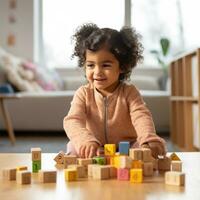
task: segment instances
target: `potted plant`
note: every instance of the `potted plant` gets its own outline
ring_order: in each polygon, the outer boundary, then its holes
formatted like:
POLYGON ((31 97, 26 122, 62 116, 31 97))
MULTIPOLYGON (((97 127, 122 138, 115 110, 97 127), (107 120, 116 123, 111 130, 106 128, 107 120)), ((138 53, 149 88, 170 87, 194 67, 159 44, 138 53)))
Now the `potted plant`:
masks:
POLYGON ((163 71, 163 76, 161 80, 160 79, 161 87, 161 88, 165 90, 166 88, 167 81, 168 77, 168 69, 169 63, 168 65, 170 45, 170 40, 168 38, 162 37, 159 42, 160 42, 160 50, 152 50, 150 51, 156 58, 160 66, 162 67, 163 71))

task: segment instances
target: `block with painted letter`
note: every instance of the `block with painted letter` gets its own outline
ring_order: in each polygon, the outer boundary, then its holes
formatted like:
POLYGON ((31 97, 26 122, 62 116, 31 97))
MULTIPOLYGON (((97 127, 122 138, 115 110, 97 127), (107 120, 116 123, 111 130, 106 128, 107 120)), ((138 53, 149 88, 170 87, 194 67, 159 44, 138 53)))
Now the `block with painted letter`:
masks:
POLYGON ((135 183, 141 183, 143 180, 143 170, 141 169, 131 169, 130 172, 130 182, 135 183))
POLYGON ((3 169, 3 174, 2 172, 3 176, 3 179, 8 180, 12 181, 10 180, 16 180, 16 168, 6 168, 8 169, 3 169))
POLYGON ((39 170, 39 181, 45 183, 55 183, 56 181, 57 176, 57 172, 54 170, 39 170))
POLYGON ((135 168, 140 169, 138 168, 142 169, 143 167, 143 161, 139 160, 133 160, 132 163, 132 167, 130 168, 135 168))
POLYGON ((116 144, 105 144, 104 147, 104 154, 107 156, 111 156, 115 155, 116 151, 116 144))
POLYGON ((130 175, 129 172, 130 170, 126 168, 118 168, 117 171, 117 179, 120 180, 129 180, 130 175))
POLYGON ((67 166, 73 164, 77 164, 77 156, 73 155, 64 155, 64 168, 67 168, 67 166))
POLYGON ((31 182, 31 172, 27 171, 17 171, 16 176, 16 180, 18 184, 30 184, 31 182))
POLYGON ((32 160, 32 161, 41 160, 41 148, 37 147, 38 148, 31 148, 32 160))
POLYGON ((182 170, 182 162, 178 160, 172 160, 171 163, 171 171, 177 171, 181 172, 182 170))
POLYGON ((68 165, 68 169, 76 169, 77 171, 77 177, 79 178, 83 178, 87 177, 87 172, 84 166, 82 165, 74 164, 76 165, 68 165))
POLYGON ((119 168, 129 168, 129 170, 132 166, 132 158, 128 156, 124 155, 122 156, 120 156, 119 159, 120 160, 119 163, 119 168))
POLYGON ((185 184, 185 173, 174 171, 169 171, 165 172, 165 184, 169 185, 184 186, 185 184))
POLYGON ((142 151, 140 148, 130 148, 129 151, 129 156, 134 160, 142 160, 142 154, 143 156, 142 151))
POLYGON ((57 164, 64 164, 64 157, 65 153, 62 151, 60 151, 56 156, 54 159, 54 162, 55 160, 57 164))
POLYGON ((33 173, 37 173, 41 168, 41 160, 34 160, 36 161, 32 161, 32 171, 33 173))
POLYGON ((68 181, 76 181, 78 177, 77 172, 77 170, 75 169, 65 169, 64 172, 65 176, 65 180, 68 181))
POLYGON ((105 165, 98 165, 96 166, 95 166, 91 169, 93 169, 92 175, 93 173, 93 178, 96 179, 100 179, 98 180, 105 179, 109 179, 110 177, 110 167, 105 165))

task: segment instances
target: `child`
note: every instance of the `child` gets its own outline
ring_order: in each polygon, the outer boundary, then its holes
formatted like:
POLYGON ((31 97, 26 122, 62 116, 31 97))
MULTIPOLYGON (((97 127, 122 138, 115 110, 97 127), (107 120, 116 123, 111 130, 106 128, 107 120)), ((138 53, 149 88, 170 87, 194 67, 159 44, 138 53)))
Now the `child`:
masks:
POLYGON ((119 31, 108 28, 100 28, 93 24, 83 24, 77 31, 74 36, 75 44, 74 52, 73 56, 77 56, 79 66, 84 68, 88 84, 80 87, 75 94, 68 114, 64 119, 64 129, 70 140, 67 146, 67 154, 75 154, 83 158, 90 158, 97 155, 99 147, 101 147, 105 144, 117 144, 121 141, 130 141, 132 147, 146 147, 151 149, 154 157, 165 154, 166 153, 164 140, 158 136, 156 134, 152 117, 143 100, 139 92, 134 85, 129 85, 124 82, 130 77, 132 70, 142 58, 142 46, 138 40, 139 36, 132 28, 124 27, 119 31))

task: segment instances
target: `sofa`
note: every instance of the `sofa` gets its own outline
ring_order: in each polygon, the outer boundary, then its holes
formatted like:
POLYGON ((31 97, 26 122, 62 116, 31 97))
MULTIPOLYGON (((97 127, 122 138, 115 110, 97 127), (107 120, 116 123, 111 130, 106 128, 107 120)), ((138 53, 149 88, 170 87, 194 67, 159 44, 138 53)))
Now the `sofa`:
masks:
MULTIPOLYGON (((14 130, 23 131, 63 131, 63 118, 68 113, 75 90, 81 85, 86 83, 86 80, 84 76, 84 72, 78 68, 58 68, 55 72, 57 80, 59 77, 59 84, 57 83, 57 88, 52 86, 42 85, 36 86, 37 81, 34 80, 34 84, 25 88, 23 84, 19 84, 22 89, 13 81, 13 75, 15 82, 17 74, 12 75, 9 79, 6 71, 3 76, 2 70, 5 63, 1 62, 1 56, 0 59, 0 84, 5 81, 8 82, 13 86, 14 82, 18 90, 15 90, 15 94, 19 98, 13 99, 6 99, 5 102, 10 115, 14 130), (58 88, 58 85, 62 85, 62 88, 58 88)), ((129 82, 135 84, 138 88, 152 114, 155 124, 157 132, 169 132, 169 90, 161 90, 160 81, 162 79, 163 73, 160 68, 146 67, 139 66, 134 69, 129 82)), ((2 122, 2 117, 0 113, 0 130, 4 130, 5 128, 2 122)), ((24 71, 22 77, 26 77, 24 71)), ((50 80, 51 84, 52 80, 50 80)))

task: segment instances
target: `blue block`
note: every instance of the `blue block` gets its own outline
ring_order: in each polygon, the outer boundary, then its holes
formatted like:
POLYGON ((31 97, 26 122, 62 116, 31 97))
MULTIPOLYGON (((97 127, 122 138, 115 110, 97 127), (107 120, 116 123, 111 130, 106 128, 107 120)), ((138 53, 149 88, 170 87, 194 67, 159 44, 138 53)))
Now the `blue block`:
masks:
POLYGON ((119 153, 125 155, 129 155, 130 142, 128 141, 121 141, 123 142, 119 142, 119 153))

